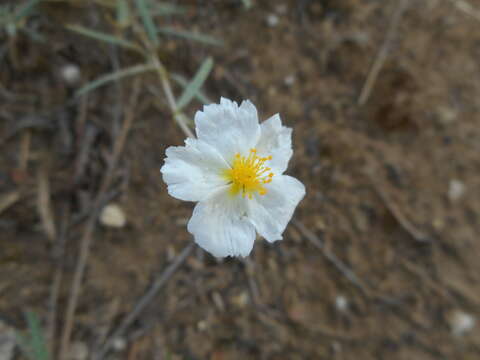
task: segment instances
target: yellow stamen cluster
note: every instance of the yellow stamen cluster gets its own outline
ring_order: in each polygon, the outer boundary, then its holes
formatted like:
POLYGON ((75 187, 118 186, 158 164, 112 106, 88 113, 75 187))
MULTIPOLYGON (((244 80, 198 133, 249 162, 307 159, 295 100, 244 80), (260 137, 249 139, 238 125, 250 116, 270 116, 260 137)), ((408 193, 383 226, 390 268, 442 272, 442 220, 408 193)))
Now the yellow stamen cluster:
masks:
POLYGON ((258 192, 259 195, 264 195, 268 192, 264 185, 270 183, 274 174, 270 172, 270 168, 265 166, 266 161, 272 160, 272 156, 264 157, 258 157, 256 149, 251 149, 248 157, 241 156, 239 153, 236 154, 231 168, 226 170, 224 175, 231 183, 230 194, 235 195, 241 192, 243 197, 247 196, 251 200, 253 192, 258 192))

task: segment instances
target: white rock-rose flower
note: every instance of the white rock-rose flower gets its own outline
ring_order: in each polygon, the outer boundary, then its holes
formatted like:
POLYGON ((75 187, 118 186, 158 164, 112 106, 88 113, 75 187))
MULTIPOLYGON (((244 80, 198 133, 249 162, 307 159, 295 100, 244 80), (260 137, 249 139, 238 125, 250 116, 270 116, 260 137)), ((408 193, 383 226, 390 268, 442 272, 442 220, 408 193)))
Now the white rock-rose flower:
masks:
POLYGON ((282 239, 282 234, 296 207, 305 194, 305 186, 295 178, 283 174, 292 155, 291 134, 293 130, 282 125, 281 120, 278 114, 259 124, 256 107, 249 101, 243 101, 240 106, 235 102, 221 97, 220 104, 207 105, 194 116, 197 139, 187 138, 183 147, 169 147, 166 151, 166 159, 161 171, 170 195, 181 200, 198 202, 188 223, 188 230, 194 237, 196 243, 216 257, 237 256, 247 256, 251 252, 257 232, 270 242, 282 239))

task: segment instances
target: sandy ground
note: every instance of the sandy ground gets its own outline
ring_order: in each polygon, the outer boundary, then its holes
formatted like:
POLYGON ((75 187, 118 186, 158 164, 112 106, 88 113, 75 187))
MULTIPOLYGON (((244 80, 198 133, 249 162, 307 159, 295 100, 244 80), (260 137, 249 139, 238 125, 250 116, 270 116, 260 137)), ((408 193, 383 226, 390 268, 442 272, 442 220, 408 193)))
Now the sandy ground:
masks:
MULTIPOLYGON (((468 323, 478 317, 480 306, 479 218, 480 210, 480 130, 478 116, 480 104, 480 18, 462 2, 439 0, 406 1, 403 13, 400 1, 303 1, 258 1, 247 12, 239 1, 177 1, 188 6, 187 14, 161 20, 179 28, 200 31, 224 40, 223 47, 210 47, 184 40, 164 40, 158 54, 169 70, 191 78, 206 55, 214 56, 215 67, 203 90, 215 102, 221 95, 237 100, 252 99, 264 119, 277 112, 294 131, 294 156, 287 172, 306 183, 307 192, 281 242, 271 245, 259 238, 248 261, 230 259, 220 262, 196 248, 117 342, 109 356, 115 359, 478 359, 480 355, 480 329, 468 323), (367 77, 386 43, 384 62, 361 100, 367 77)), ((0 66, 0 231, 0 318, 15 329, 25 329, 24 310, 34 310, 51 335, 52 291, 60 283, 53 340, 58 347, 66 320, 64 316, 88 218, 134 91, 132 78, 94 90, 85 98, 72 98, 75 89, 107 72, 139 63, 139 56, 66 31, 63 25, 76 22, 96 29, 107 29, 109 10, 93 3, 87 6, 47 4, 28 24, 48 39, 48 44, 34 42, 26 34, 4 38, 0 66), (79 83, 67 84, 60 74, 64 64, 76 64, 81 71, 79 83)), ((93 355, 166 267, 192 240, 185 227, 194 205, 169 198, 159 173, 167 146, 183 144, 184 135, 172 119, 164 98, 150 91, 159 85, 156 76, 137 76, 140 99, 133 109, 134 121, 108 191, 126 215, 127 225, 119 230, 95 225, 83 285, 73 323, 73 345, 93 355)), ((202 105, 193 101, 186 113, 191 116, 202 105)), ((480 9, 478 0, 469 2, 480 9)))

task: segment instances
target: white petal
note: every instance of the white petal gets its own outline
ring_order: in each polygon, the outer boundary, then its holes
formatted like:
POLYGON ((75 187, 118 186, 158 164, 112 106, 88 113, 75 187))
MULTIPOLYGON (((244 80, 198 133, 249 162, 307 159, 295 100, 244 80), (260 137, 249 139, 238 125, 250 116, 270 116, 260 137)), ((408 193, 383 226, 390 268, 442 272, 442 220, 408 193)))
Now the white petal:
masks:
POLYGON ((166 151, 167 157, 161 171, 163 175, 163 179, 168 186, 168 191, 170 195, 181 200, 190 201, 200 201, 208 197, 220 187, 225 186, 226 181, 222 176, 222 171, 228 167, 228 165, 218 151, 204 142, 194 139, 188 138, 185 142, 186 146, 178 147, 169 147, 166 151))
POLYGON ((239 107, 237 103, 221 97, 220 104, 205 105, 203 111, 198 111, 195 116, 196 135, 199 139, 206 142, 218 150, 228 162, 232 161, 236 152, 246 156, 250 149, 256 145, 260 135, 260 129, 256 107, 249 101, 244 101, 239 107))
POLYGON ((255 238, 255 229, 246 216, 246 199, 239 196, 233 197, 226 191, 220 191, 207 200, 199 202, 195 207, 192 217, 188 224, 188 230, 194 237, 196 243, 215 257, 238 256, 247 256, 251 252, 255 238))
POLYGON ((267 165, 272 168, 272 170, 276 175, 280 175, 287 169, 288 163, 293 153, 292 148, 292 143, 291 139, 292 129, 282 125, 280 117, 277 113, 261 124, 261 135, 258 143, 256 147, 259 156, 272 156, 272 160, 269 161, 267 165))
POLYGON ((305 188, 303 184, 295 178, 284 175, 279 176, 274 176, 273 180, 267 187, 268 193, 262 196, 257 195, 248 202, 248 216, 250 220, 254 225, 259 234, 267 240, 271 242, 282 239, 282 234, 291 218, 296 207, 305 195, 305 188))

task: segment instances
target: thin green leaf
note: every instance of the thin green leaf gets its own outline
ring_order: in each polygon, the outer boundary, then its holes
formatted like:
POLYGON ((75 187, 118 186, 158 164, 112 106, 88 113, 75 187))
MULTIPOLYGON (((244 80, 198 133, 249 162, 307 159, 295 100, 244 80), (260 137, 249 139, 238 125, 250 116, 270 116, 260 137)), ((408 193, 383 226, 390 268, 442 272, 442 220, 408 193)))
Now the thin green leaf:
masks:
MULTIPOLYGON (((181 75, 173 73, 171 76, 172 80, 173 80, 177 83, 184 88, 187 87, 188 83, 187 79, 181 75)), ((204 93, 200 88, 196 93, 195 97, 203 104, 209 104, 213 102, 204 94, 204 93)))
POLYGON ((26 315, 28 325, 31 337, 31 344, 35 360, 45 360, 49 359, 49 356, 45 340, 38 316, 32 312, 27 312, 26 315))
POLYGON ((127 0, 117 0, 116 12, 118 24, 123 27, 127 26, 129 23, 130 14, 130 10, 128 5, 127 0))
POLYGON ((119 80, 126 77, 136 75, 147 71, 156 70, 155 66, 150 64, 141 64, 124 69, 102 76, 95 80, 87 84, 78 90, 75 95, 78 96, 82 95, 93 90, 110 82, 119 80))
POLYGON ((156 27, 149 11, 150 6, 148 0, 135 0, 135 3, 143 22, 147 34, 154 45, 158 46, 159 42, 156 27))
POLYGON ((209 74, 213 67, 213 59, 209 56, 202 64, 192 80, 186 87, 177 102, 177 111, 180 110, 188 104, 196 95, 207 78, 209 74))
POLYGON ((141 49, 136 45, 130 41, 101 32, 83 27, 79 25, 70 25, 66 25, 67 29, 78 33, 85 36, 101 41, 131 49, 136 51, 141 52, 141 49))
POLYGON ((46 38, 42 35, 35 31, 27 28, 28 27, 25 27, 20 30, 22 31, 28 35, 34 41, 40 43, 44 43, 46 42, 46 38))
POLYGON ((179 15, 186 13, 186 8, 184 7, 173 4, 165 3, 154 3, 151 8, 150 11, 153 17, 154 16, 160 16, 179 15))
POLYGON ((209 45, 218 46, 222 46, 223 42, 220 40, 215 38, 208 35, 180 30, 168 27, 163 27, 158 29, 158 32, 167 35, 175 36, 198 42, 204 43, 209 45))
POLYGON ((28 332, 27 336, 23 336, 17 333, 17 341, 25 355, 27 357, 32 360, 49 360, 50 358, 45 338, 38 317, 34 312, 28 312, 25 314, 26 318, 28 327, 28 332))
POLYGON ((253 4, 252 0, 242 0, 243 4, 245 8, 245 9, 249 10, 253 5, 253 4))
POLYGON ((32 14, 32 13, 35 9, 35 7, 40 0, 30 0, 15 13, 14 20, 15 22, 19 20, 32 14))

